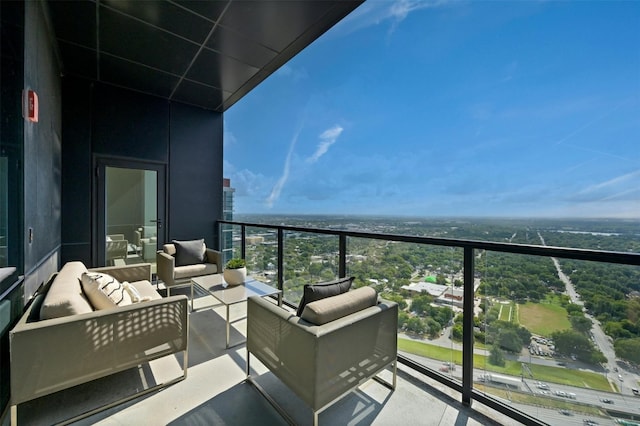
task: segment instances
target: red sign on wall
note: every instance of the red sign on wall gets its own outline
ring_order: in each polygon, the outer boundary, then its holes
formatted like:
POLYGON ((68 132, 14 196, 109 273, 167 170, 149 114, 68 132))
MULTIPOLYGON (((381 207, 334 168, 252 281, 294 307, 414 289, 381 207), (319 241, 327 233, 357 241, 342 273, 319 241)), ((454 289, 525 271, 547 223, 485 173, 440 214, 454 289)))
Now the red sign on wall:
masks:
POLYGON ((27 120, 31 122, 38 122, 38 97, 36 92, 32 90, 23 90, 23 117, 27 120))

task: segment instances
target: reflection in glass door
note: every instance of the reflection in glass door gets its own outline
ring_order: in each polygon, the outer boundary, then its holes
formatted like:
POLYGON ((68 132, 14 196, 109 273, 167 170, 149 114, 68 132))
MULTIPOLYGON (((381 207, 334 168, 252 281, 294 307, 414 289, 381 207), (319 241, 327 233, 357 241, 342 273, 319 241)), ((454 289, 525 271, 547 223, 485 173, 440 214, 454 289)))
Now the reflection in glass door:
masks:
POLYGON ((98 196, 97 255, 100 264, 111 266, 141 263, 151 263, 155 274, 156 253, 158 245, 164 243, 163 219, 164 215, 164 167, 156 165, 105 159, 98 162, 98 196))
POLYGON ((113 265, 148 262, 155 263, 158 231, 157 204, 157 173, 153 170, 145 170, 114 167, 106 167, 105 172, 105 265, 113 265))

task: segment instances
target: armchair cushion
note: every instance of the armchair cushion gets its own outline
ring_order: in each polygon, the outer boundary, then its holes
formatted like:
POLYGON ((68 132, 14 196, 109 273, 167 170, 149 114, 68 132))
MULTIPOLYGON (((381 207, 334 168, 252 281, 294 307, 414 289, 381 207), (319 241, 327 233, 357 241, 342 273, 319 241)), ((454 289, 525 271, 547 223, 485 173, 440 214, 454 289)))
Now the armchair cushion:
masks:
POLYGON ((301 316, 305 308, 306 304, 329 297, 348 292, 355 277, 347 277, 345 278, 341 278, 333 281, 315 284, 313 285, 304 285, 303 292, 296 315, 301 316))
POLYGON ((173 242, 176 251, 175 256, 175 266, 182 266, 202 263, 205 259, 205 255, 206 247, 203 238, 198 240, 184 241, 178 241, 174 240, 173 242))
POLYGON ((337 295, 329 297, 306 304, 303 312, 301 318, 315 325, 322 325, 372 306, 376 305, 378 301, 377 293, 372 287, 360 287, 360 288, 337 295))

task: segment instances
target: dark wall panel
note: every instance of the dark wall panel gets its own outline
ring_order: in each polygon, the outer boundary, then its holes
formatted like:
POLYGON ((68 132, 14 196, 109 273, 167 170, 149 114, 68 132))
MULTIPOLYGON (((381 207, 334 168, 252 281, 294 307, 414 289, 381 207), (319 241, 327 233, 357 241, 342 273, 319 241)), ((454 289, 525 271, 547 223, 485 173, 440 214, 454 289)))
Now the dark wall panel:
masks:
POLYGON ((96 200, 92 200, 95 180, 92 164, 95 158, 101 156, 118 157, 168 165, 167 203, 169 207, 167 221, 169 239, 205 238, 208 246, 218 247, 215 223, 222 216, 222 114, 108 86, 82 80, 65 78, 63 89, 64 146, 63 151, 63 244, 62 261, 81 260, 88 265, 98 265, 97 259, 92 259, 92 229, 97 219, 96 200))
POLYGON ((218 238, 214 222, 222 218, 223 114, 180 104, 172 104, 171 113, 170 163, 169 170, 169 221, 168 225, 169 239, 184 239, 205 238, 207 246, 218 248, 218 238))
POLYGON ((94 162, 95 157, 104 156, 115 157, 166 164, 168 160, 169 116, 169 103, 165 100, 79 79, 65 78, 63 87, 64 107, 63 120, 64 124, 63 227, 63 246, 62 261, 81 260, 88 265, 95 266, 99 264, 97 260, 92 258, 93 228, 97 221, 96 200, 92 199, 95 181, 94 162))
POLYGON ((91 265, 91 249, 92 205, 91 201, 92 183, 91 117, 91 100, 92 86, 88 81, 64 78, 62 82, 62 104, 63 116, 62 120, 63 138, 62 161, 62 204, 63 208, 62 221, 62 261, 79 260, 87 265, 91 265))
POLYGON ((23 149, 23 136, 24 126, 21 114, 21 106, 20 102, 24 79, 24 3, 10 2, 0 2, 0 154, 6 158, 6 197, 2 201, 6 206, 6 223, 0 224, 0 247, 0 266, 15 266, 21 275, 23 272, 23 190, 22 174, 24 162, 23 149), (2 252, 2 246, 6 246, 6 251, 2 252))
POLYGON ((169 101, 125 90, 103 85, 96 85, 94 93, 93 150, 95 154, 101 154, 141 159, 152 161, 167 162, 167 147, 169 135, 169 101))
POLYGON ((35 268, 53 252, 59 249, 61 240, 61 92, 59 70, 53 47, 54 40, 50 39, 45 22, 44 14, 41 2, 25 2, 25 28, 24 87, 37 91, 39 102, 39 120, 35 123, 24 121, 24 156, 25 160, 24 175, 24 231, 25 235, 24 248, 24 268, 27 273, 35 268), (32 229, 33 241, 28 240, 29 229, 32 229))

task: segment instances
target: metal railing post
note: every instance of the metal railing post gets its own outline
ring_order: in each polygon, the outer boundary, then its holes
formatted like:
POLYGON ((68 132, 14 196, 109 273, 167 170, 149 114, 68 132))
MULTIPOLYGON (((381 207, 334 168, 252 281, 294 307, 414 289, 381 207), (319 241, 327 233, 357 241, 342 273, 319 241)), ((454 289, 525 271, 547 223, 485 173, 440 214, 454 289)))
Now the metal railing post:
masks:
POLYGON ((346 235, 340 233, 339 238, 339 277, 341 278, 346 276, 346 249, 347 251, 346 242, 346 235))
POLYGON ((283 242, 284 240, 283 236, 284 232, 282 228, 277 228, 278 257, 277 255, 278 262, 278 266, 277 268, 278 272, 277 276, 278 280, 277 282, 279 290, 283 291, 284 275, 284 251, 283 242))
POLYGON ((463 324, 462 375, 462 403, 467 406, 471 405, 473 385, 473 364, 474 324, 474 249, 471 247, 464 247, 464 260, 463 315, 463 324))
POLYGON ((246 227, 245 225, 241 225, 241 257, 242 259, 246 259, 246 227))

